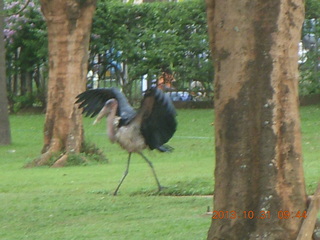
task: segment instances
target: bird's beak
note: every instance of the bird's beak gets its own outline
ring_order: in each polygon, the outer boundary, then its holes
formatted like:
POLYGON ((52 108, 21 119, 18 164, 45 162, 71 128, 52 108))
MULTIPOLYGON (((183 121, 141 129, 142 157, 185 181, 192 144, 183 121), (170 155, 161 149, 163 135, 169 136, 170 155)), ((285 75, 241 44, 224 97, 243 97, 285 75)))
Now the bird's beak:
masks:
POLYGON ((97 117, 93 123, 93 125, 94 125, 100 122, 101 119, 105 116, 109 114, 109 108, 105 106, 104 106, 99 113, 97 117))

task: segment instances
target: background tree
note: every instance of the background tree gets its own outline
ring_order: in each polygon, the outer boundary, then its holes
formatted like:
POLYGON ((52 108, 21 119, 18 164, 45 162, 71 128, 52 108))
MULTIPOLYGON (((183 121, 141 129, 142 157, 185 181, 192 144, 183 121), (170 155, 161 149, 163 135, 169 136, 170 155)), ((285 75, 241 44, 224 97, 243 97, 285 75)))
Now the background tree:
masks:
POLYGON ((205 88, 209 91, 211 90, 211 82, 213 71, 208 44, 207 28, 205 10, 205 5, 203 1, 196 0, 178 3, 160 3, 128 4, 119 3, 119 1, 104 1, 99 1, 96 13, 94 17, 90 53, 90 68, 98 72, 100 82, 99 85, 103 86, 106 81, 117 80, 118 85, 124 89, 127 94, 130 94, 134 84, 141 85, 141 80, 145 74, 151 79, 165 71, 170 71, 174 74, 175 80, 175 87, 180 90, 185 90, 189 87, 189 83, 194 80, 202 82, 205 88))
POLYGON ((45 97, 46 85, 44 79, 48 76, 43 72, 47 72, 47 36, 45 22, 41 13, 39 1, 27 1, 27 4, 21 1, 10 1, 5 5, 6 13, 6 26, 5 30, 6 48, 6 60, 7 78, 9 94, 9 100, 11 111, 17 111, 22 108, 35 106, 35 104, 45 106, 45 97))
POLYGON ((260 0, 251 1, 239 0, 207 0, 207 8, 211 50, 214 56, 215 68, 215 122, 216 154, 214 210, 228 212, 228 217, 213 219, 208 235, 208 239, 269 239, 296 239, 306 208, 306 195, 302 163, 300 123, 299 117, 298 82, 298 47, 304 15, 304 4, 302 0, 274 0, 270 1, 260 0), (291 214, 290 218, 284 219, 284 211, 291 214), (248 215, 249 211, 256 216, 248 215))
POLYGON ((0 0, 0 145, 6 145, 11 143, 11 136, 9 120, 8 111, 7 92, 6 81, 5 54, 4 33, 3 35, 4 29, 4 11, 3 13, 4 5, 3 0, 0 0))
POLYGON ((314 0, 307 0, 305 5, 306 9, 306 13, 305 20, 303 27, 302 39, 300 49, 300 54, 301 56, 299 70, 300 68, 300 95, 316 94, 320 94, 320 1, 314 0))
POLYGON ((81 92, 85 90, 87 70, 89 42, 92 19, 95 10, 96 0, 90 0, 80 1, 72 0, 40 0, 41 8, 47 24, 49 57, 49 69, 48 98, 44 134, 44 144, 41 157, 34 163, 38 165, 46 164, 53 155, 60 152, 61 154, 52 166, 62 166, 67 162, 69 154, 79 153, 83 143, 83 133, 81 112, 75 104, 75 97, 81 92))

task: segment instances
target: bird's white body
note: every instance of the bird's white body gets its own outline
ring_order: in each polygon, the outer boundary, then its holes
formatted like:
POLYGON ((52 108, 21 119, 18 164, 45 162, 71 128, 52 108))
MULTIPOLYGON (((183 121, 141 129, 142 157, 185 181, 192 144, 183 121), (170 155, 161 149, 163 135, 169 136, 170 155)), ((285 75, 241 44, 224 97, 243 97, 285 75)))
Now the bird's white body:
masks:
POLYGON ((146 148, 145 140, 141 134, 140 129, 140 125, 135 122, 133 122, 128 125, 120 127, 116 132, 115 137, 115 141, 119 143, 121 147, 129 152, 139 152, 144 149, 146 148))
POLYGON ((122 148, 126 150, 130 153, 135 152, 139 152, 147 147, 145 140, 142 135, 140 129, 141 125, 141 121, 132 121, 127 125, 119 127, 120 116, 116 116, 116 110, 118 103, 114 99, 112 102, 113 106, 111 109, 110 113, 107 117, 106 125, 107 127, 107 133, 109 138, 112 143, 117 142, 122 148))

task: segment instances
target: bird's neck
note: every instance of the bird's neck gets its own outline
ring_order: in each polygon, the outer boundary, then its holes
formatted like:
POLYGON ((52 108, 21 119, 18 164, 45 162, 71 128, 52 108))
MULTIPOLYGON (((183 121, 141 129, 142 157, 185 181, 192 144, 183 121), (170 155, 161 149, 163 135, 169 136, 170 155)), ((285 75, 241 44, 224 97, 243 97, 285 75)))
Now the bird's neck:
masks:
POLYGON ((115 142, 116 138, 115 137, 115 130, 116 126, 115 125, 116 117, 116 113, 118 105, 116 102, 115 104, 107 118, 107 123, 106 121, 107 127, 107 133, 109 138, 112 143, 115 142))

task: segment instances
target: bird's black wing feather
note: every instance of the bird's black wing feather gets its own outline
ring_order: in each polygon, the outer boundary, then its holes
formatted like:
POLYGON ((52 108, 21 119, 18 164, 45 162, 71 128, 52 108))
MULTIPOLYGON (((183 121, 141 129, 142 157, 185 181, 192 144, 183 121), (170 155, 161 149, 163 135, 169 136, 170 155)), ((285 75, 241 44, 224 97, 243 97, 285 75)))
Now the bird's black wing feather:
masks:
POLYGON ((114 88, 102 88, 98 89, 91 89, 84 92, 80 94, 76 97, 76 103, 79 104, 79 108, 83 108, 83 115, 93 117, 98 114, 108 100, 114 98, 118 101, 117 115, 121 117, 123 121, 130 121, 134 117, 136 113, 135 111, 128 102, 126 98, 118 89, 114 88))
POLYGON ((167 142, 172 137, 176 130, 177 125, 176 118, 176 112, 172 102, 168 95, 167 95, 160 90, 156 88, 151 88, 147 90, 144 96, 139 113, 142 115, 141 132, 144 137, 147 144, 151 150, 160 147, 167 142))

